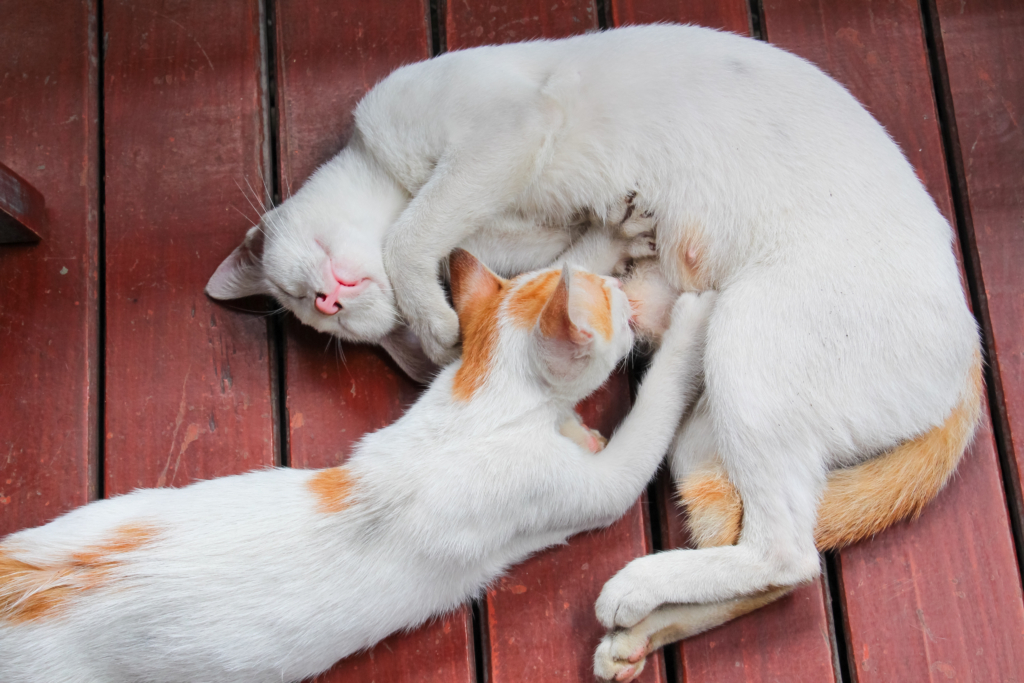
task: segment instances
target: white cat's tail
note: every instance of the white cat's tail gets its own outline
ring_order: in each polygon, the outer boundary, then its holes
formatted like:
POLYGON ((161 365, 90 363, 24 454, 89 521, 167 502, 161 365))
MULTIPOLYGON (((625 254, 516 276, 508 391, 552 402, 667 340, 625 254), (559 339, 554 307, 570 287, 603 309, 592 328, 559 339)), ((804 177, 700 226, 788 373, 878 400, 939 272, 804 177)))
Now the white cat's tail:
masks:
MULTIPOLYGON (((876 534, 900 520, 917 517, 923 509, 945 486, 972 440, 980 417, 983 386, 981 358, 977 356, 957 405, 944 422, 918 437, 859 465, 831 472, 819 506, 815 540, 820 550, 840 548, 876 534)), ((742 502, 724 472, 706 470, 689 475, 679 485, 679 497, 688 509, 692 541, 699 547, 734 544, 738 539, 742 521, 742 502)))

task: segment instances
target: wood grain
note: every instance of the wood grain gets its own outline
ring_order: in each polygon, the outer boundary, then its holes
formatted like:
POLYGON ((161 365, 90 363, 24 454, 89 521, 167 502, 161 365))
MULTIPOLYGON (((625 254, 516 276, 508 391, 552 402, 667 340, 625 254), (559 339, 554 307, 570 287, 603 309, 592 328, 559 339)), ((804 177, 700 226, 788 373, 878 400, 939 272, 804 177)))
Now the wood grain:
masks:
POLYGON ((10 168, 0 162, 0 244, 36 242, 40 239, 46 217, 45 212, 45 200, 42 194, 26 180, 10 168))
POLYGON ((272 364, 265 320, 215 304, 203 294, 205 284, 221 260, 236 246, 253 215, 241 188, 263 188, 266 143, 264 95, 261 83, 261 12, 258 0, 231 3, 163 0, 111 0, 104 3, 105 60, 106 228, 107 252, 106 492, 115 495, 138 487, 171 486, 274 464, 272 364))
POLYGON ((969 219, 980 272, 980 285, 987 307, 996 355, 988 360, 994 371, 996 394, 1014 502, 1019 528, 1024 528, 1024 492, 1020 478, 1024 467, 1024 278, 1021 274, 1024 255, 1024 132, 1020 119, 1024 108, 1024 5, 1013 0, 988 0, 967 4, 944 1, 933 2, 933 15, 937 18, 956 127, 954 143, 958 148, 969 219))
POLYGON ((445 6, 444 24, 448 51, 484 45, 517 42, 541 38, 557 38, 578 34, 598 28, 598 16, 594 0, 517 0, 498 2, 475 0, 449 0, 445 6))
POLYGON ((608 0, 611 25, 616 26, 662 22, 690 23, 702 26, 735 32, 744 35, 750 35, 750 21, 748 0, 608 0))
MULTIPOLYGON (((1024 626, 1020 586, 988 411, 985 420, 954 481, 916 522, 898 525, 875 538, 841 552, 839 565, 851 667, 860 683, 879 681, 1013 680, 1023 669, 1021 642, 1024 626)), ((902 148, 947 218, 952 220, 951 202, 919 7, 913 0, 890 2, 812 3, 795 0, 768 0, 763 7, 768 39, 818 64, 845 85, 877 117, 902 148)))
POLYGON ((47 239, 37 244, 0 247, 0 457, 0 535, 40 524, 96 496, 98 413, 99 308, 98 77, 97 9, 93 1, 42 0, 31 3, 6 3, 0 15, 0 158, 47 197, 47 239))
MULTIPOLYGON (((346 2, 329 4, 312 0, 277 0, 275 4, 281 188, 287 198, 318 166, 339 151, 352 132, 352 110, 368 89, 398 66, 430 57, 428 7, 424 0, 398 0, 384 4, 346 2)), ((286 324, 285 389, 288 420, 289 463, 296 467, 324 467, 339 464, 347 458, 355 442, 364 434, 393 423, 416 398, 420 389, 400 372, 380 348, 339 343, 289 318, 286 324)), ((471 610, 465 608, 409 634, 395 634, 365 653, 347 658, 316 679, 320 683, 351 681, 469 682, 475 675, 471 610)))

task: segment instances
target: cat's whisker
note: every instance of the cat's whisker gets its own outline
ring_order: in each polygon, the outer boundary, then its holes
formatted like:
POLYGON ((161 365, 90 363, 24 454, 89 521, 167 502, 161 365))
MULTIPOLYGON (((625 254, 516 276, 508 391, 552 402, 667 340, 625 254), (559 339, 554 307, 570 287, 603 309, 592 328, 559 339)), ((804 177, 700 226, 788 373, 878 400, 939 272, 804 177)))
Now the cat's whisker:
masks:
POLYGON ((253 196, 263 209, 263 214, 267 214, 268 210, 266 205, 265 198, 261 198, 258 193, 254 189, 249 181, 247 176, 242 176, 245 182, 253 196))
POLYGON ((236 179, 236 185, 239 189, 243 196, 257 215, 257 219, 254 223, 257 225, 261 224, 261 217, 266 213, 260 211, 258 207, 252 201, 240 184, 238 184, 236 179))

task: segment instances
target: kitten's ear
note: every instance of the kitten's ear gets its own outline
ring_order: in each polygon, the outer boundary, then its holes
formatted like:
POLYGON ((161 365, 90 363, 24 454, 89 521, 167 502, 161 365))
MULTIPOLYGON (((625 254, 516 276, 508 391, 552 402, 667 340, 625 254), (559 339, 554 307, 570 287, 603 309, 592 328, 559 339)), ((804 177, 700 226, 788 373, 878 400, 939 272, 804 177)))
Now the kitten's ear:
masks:
POLYGON ((263 278, 262 256, 264 243, 263 231, 257 226, 249 230, 241 245, 234 250, 220 265, 210 279, 205 290, 210 297, 220 300, 227 300, 268 293, 263 278))
POLYGON ((451 254, 449 258, 450 281, 453 301, 455 310, 461 317, 464 311, 474 302, 492 297, 498 293, 501 287, 502 280, 473 255, 462 249, 456 249, 451 254))
POLYGON ((578 324, 579 313, 574 304, 572 293, 572 275, 567 264, 561 271, 560 279, 541 312, 538 329, 541 352, 550 370, 554 375, 567 378, 576 374, 579 363, 585 363, 590 354, 590 350, 593 339, 593 333, 578 324))

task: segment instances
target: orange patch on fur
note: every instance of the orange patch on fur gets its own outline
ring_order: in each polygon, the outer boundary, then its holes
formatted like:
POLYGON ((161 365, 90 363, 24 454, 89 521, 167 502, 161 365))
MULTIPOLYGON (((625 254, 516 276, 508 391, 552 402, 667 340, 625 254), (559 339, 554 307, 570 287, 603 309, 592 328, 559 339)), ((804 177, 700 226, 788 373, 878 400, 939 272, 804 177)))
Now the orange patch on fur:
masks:
POLYGON ((610 340, 612 335, 611 304, 611 298, 607 282, 601 277, 591 273, 583 272, 576 272, 577 282, 581 285, 580 289, 587 294, 588 298, 585 304, 589 321, 594 330, 603 336, 606 340, 610 340))
POLYGON ((107 585, 116 578, 116 571, 124 562, 119 556, 140 549, 154 540, 159 532, 155 526, 142 524, 128 524, 116 529, 110 540, 73 554, 65 561, 51 565, 35 565, 16 559, 0 548, 0 620, 18 624, 55 616, 75 597, 87 591, 107 585))
MULTIPOLYGON (((881 455, 858 465, 830 472, 820 505, 814 541, 819 550, 837 549, 875 535, 895 523, 908 518, 916 518, 947 483, 972 439, 980 414, 983 385, 981 360, 978 354, 958 404, 943 423, 881 455)), ((685 479, 679 485, 680 496, 689 513, 689 523, 698 547, 731 544, 738 538, 742 516, 742 500, 723 470, 702 472, 685 479)))
POLYGON ((732 545, 738 541, 742 523, 742 502, 738 492, 722 470, 707 470, 685 477, 678 485, 678 491, 681 502, 686 506, 688 513, 688 525, 693 543, 698 548, 732 545))
POLYGON ((898 521, 919 516, 923 509, 944 487, 954 472, 964 452, 971 442, 980 415, 983 384, 980 355, 976 355, 974 364, 958 404, 944 422, 920 436, 860 465, 831 472, 819 509, 815 538, 819 549, 833 549, 842 547, 874 535, 898 521))
POLYGON ((307 487, 315 497, 318 512, 326 514, 338 513, 349 507, 352 489, 354 485, 354 481, 347 467, 335 467, 317 471, 307 483, 307 487))
MULTIPOLYGON (((519 327, 525 329, 532 329, 537 322, 544 307, 558 283, 561 275, 559 271, 550 271, 533 278, 514 290, 510 296, 507 310, 514 323, 519 327)), ((513 285, 517 283, 518 279, 513 281, 513 285)))
POLYGON ((493 296, 479 298, 468 303, 459 313, 459 319, 462 342, 462 362, 453 379, 452 393, 457 400, 468 401, 482 384, 489 370, 491 358, 498 339, 498 310, 507 288, 503 281, 493 296))

